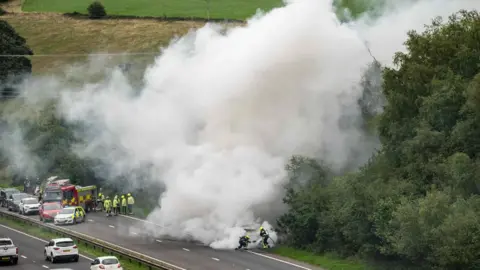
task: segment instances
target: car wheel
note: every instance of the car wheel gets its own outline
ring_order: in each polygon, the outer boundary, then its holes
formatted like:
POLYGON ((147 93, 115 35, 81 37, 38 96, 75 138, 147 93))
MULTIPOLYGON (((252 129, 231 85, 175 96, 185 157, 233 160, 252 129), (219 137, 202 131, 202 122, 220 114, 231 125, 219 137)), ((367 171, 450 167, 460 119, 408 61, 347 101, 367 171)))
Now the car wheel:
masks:
POLYGON ((14 258, 16 259, 13 259, 11 263, 13 264, 11 265, 17 265, 18 263, 18 258, 14 258))
POLYGON ((77 256, 74 258, 74 262, 78 262, 79 260, 79 256, 77 256))
POLYGON ((50 257, 51 257, 51 263, 56 263, 56 260, 54 256, 53 257, 53 252, 50 257))

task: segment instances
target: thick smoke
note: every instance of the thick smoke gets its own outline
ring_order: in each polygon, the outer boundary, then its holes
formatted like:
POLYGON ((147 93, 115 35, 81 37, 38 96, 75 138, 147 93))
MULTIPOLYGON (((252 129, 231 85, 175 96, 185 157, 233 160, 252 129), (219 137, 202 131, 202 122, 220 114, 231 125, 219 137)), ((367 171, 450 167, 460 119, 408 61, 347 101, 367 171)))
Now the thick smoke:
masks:
POLYGON ((80 157, 99 159, 105 166, 102 172, 113 179, 120 176, 129 178, 133 186, 140 181, 136 175, 142 174, 142 185, 161 182, 166 191, 160 196, 158 208, 147 218, 158 226, 147 227, 155 235, 197 240, 216 248, 233 248, 246 227, 257 228, 266 220, 274 217, 283 210, 281 199, 287 178, 284 166, 290 156, 296 154, 311 156, 324 160, 337 170, 365 161, 370 155, 374 145, 358 124, 361 113, 358 103, 363 94, 360 80, 372 58, 367 49, 367 43, 377 60, 384 65, 389 65, 395 52, 403 49, 407 29, 420 29, 435 16, 447 16, 461 9, 480 8, 478 0, 441 0, 419 1, 400 8, 390 5, 383 15, 375 19, 365 17, 347 25, 340 23, 330 1, 299 0, 252 19, 247 26, 234 28, 225 33, 221 27, 211 24, 171 42, 145 74, 143 89, 134 89, 120 71, 114 71, 105 82, 86 84, 75 89, 62 89, 59 111, 69 122, 82 124, 86 127, 77 133, 88 144, 74 149, 80 157))

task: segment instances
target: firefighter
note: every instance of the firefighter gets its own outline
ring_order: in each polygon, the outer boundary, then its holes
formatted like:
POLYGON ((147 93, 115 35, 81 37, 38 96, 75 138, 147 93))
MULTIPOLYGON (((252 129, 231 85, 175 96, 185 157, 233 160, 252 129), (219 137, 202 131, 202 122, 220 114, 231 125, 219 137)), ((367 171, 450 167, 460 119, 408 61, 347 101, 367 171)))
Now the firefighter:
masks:
POLYGON ((102 212, 104 209, 104 195, 100 192, 98 195, 98 199, 99 205, 101 202, 101 208, 100 208, 102 212))
POLYGON ((127 200, 125 196, 126 195, 122 195, 121 200, 121 213, 125 215, 126 215, 127 209, 127 200))
POLYGON ((120 214, 121 210, 121 196, 118 196, 117 199, 117 208, 116 213, 117 215, 120 214))
POLYGON ((104 201, 104 207, 106 211, 106 217, 111 216, 111 211, 112 201, 111 201, 109 196, 108 195, 104 201))
POLYGON ((260 237, 263 238, 263 243, 262 241, 263 247, 264 248, 270 248, 270 245, 268 243, 269 235, 266 230, 265 230, 262 225, 262 227, 260 227, 260 237))
POLYGON ((238 250, 242 248, 248 249, 247 248, 248 244, 251 243, 250 239, 248 235, 248 234, 245 235, 240 237, 239 242, 239 246, 234 250, 238 250))
POLYGON ((127 196, 128 212, 131 216, 133 213, 133 211, 134 199, 130 193, 128 193, 127 196))
POLYGON ((118 195, 115 195, 113 201, 112 200, 113 212, 116 217, 118 214, 118 210, 117 208, 119 203, 118 200, 118 195))

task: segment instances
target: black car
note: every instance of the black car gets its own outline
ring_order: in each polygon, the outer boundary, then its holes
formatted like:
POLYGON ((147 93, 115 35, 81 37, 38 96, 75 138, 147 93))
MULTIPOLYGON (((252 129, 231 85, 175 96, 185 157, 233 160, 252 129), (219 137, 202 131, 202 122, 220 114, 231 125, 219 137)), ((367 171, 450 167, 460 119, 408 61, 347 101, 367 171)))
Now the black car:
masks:
POLYGON ((1 207, 7 207, 8 205, 8 200, 11 196, 12 194, 16 194, 21 192, 18 189, 14 188, 7 188, 0 191, 0 203, 1 207))
POLYGON ((10 199, 8 199, 8 203, 7 206, 9 211, 19 212, 19 206, 21 199, 32 197, 31 195, 24 193, 15 193, 17 194, 12 194, 10 199))

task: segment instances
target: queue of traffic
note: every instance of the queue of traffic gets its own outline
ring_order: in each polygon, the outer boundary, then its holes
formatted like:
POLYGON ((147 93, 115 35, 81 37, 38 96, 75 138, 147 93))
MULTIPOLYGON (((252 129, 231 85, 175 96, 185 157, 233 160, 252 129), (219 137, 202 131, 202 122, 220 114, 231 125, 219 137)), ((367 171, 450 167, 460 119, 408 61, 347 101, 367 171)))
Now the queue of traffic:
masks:
POLYGON ((0 205, 6 208, 10 211, 17 212, 23 215, 38 214, 41 221, 48 222, 52 222, 56 225, 77 224, 85 221, 88 212, 105 212, 107 216, 122 214, 126 215, 133 214, 134 197, 130 194, 116 195, 111 200, 110 196, 106 196, 94 185, 84 187, 72 184, 69 179, 57 179, 57 177, 52 177, 36 188, 33 195, 22 192, 15 188, 0 189, 0 205))

